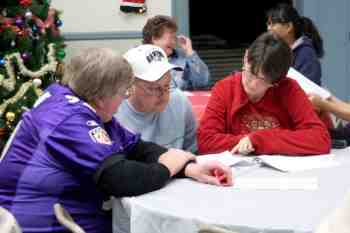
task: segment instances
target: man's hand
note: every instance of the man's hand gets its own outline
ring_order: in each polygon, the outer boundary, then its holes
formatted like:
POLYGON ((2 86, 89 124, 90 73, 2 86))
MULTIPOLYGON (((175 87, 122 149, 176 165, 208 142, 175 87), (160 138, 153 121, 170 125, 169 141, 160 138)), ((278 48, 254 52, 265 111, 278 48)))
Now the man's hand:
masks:
POLYGON ((255 150, 251 141, 249 137, 250 136, 245 136, 239 141, 231 151, 231 153, 235 154, 236 153, 240 154, 247 155, 251 153, 255 150))
POLYGON ((185 175, 199 182, 204 183, 220 186, 232 186, 233 183, 232 172, 231 168, 220 163, 216 161, 207 161, 209 162, 201 163, 192 163, 188 164, 185 170, 185 175))
POLYGON ((187 37, 183 35, 181 35, 177 37, 178 44, 184 51, 186 55, 187 56, 191 56, 193 53, 192 43, 190 39, 187 37))
POLYGON ((162 154, 157 161, 167 167, 170 172, 171 177, 178 173, 183 167, 185 163, 189 161, 190 160, 195 160, 195 155, 191 154, 193 153, 186 152, 182 150, 176 149, 169 149, 166 153, 162 154))

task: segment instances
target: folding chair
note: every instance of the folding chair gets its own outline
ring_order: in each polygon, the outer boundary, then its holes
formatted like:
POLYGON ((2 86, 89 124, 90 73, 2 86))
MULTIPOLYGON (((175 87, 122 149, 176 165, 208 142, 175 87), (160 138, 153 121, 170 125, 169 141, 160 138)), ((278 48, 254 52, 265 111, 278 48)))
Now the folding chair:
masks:
POLYGON ((229 230, 221 227, 210 225, 203 224, 199 226, 201 227, 200 228, 198 232, 199 233, 237 233, 239 232, 229 230))
POLYGON ((85 233, 85 231, 76 223, 68 212, 61 204, 57 203, 55 204, 54 205, 54 209, 55 215, 59 223, 61 224, 73 233, 85 233))

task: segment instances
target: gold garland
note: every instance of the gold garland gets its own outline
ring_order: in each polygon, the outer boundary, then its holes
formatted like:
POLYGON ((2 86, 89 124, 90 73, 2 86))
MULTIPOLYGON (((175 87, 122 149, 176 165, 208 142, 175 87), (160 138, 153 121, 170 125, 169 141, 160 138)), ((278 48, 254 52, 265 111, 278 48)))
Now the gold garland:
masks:
POLYGON ((48 63, 43 66, 42 66, 40 70, 34 72, 26 68, 21 57, 19 53, 16 53, 5 56, 5 65, 6 71, 9 77, 8 79, 4 79, 4 75, 0 75, 0 86, 2 86, 9 91, 13 91, 15 87, 16 81, 16 79, 13 67, 11 63, 11 59, 15 58, 19 67, 20 73, 25 76, 27 76, 33 78, 39 78, 43 76, 49 72, 55 72, 58 63, 55 59, 55 51, 54 44, 52 43, 48 45, 49 49, 47 56, 48 62, 48 63))
MULTIPOLYGON (((19 53, 16 53, 5 56, 5 65, 6 71, 9 77, 8 79, 3 78, 5 76, 0 74, 0 86, 2 86, 9 91, 13 91, 16 83, 16 79, 14 69, 11 63, 11 59, 15 58, 19 67, 20 73, 25 76, 31 77, 33 79, 39 78, 43 76, 49 72, 55 72, 58 63, 55 59, 55 51, 54 44, 52 43, 48 45, 49 50, 47 55, 48 63, 43 66, 40 70, 34 72, 30 70, 28 70, 24 64, 22 59, 19 53)), ((39 96, 42 94, 42 90, 33 84, 32 79, 22 84, 18 92, 11 98, 4 101, 0 106, 0 117, 3 115, 5 110, 8 105, 16 102, 23 97, 29 88, 34 85, 34 89, 35 93, 39 96)))
POLYGON ((0 116, 2 116, 6 108, 9 104, 12 104, 16 102, 21 98, 22 98, 29 88, 33 85, 32 81, 28 81, 24 83, 23 83, 20 88, 16 95, 9 99, 8 99, 1 104, 0 107, 0 116))

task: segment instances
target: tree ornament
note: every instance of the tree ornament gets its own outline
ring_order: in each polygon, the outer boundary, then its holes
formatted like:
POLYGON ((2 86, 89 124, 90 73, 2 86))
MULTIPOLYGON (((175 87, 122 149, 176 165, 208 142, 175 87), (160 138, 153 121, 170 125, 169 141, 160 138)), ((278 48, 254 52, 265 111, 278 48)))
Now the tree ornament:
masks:
POLYGON ((12 46, 10 47, 15 47, 16 46, 16 42, 13 40, 12 40, 10 45, 12 46))
POLYGON ((15 23, 19 28, 20 26, 20 28, 24 26, 24 22, 22 18, 21 17, 17 17, 15 21, 15 23))
POLYGON ((29 10, 27 10, 25 14, 25 18, 28 20, 31 20, 33 16, 32 12, 29 10))
POLYGON ((5 116, 8 122, 13 122, 15 120, 16 116, 17 115, 13 112, 7 112, 5 116))
POLYGON ((20 0, 20 4, 25 7, 27 7, 31 5, 32 4, 32 0, 20 0))
POLYGON ((1 66, 5 65, 6 62, 5 59, 1 58, 3 59, 0 59, 0 64, 1 66))
POLYGON ((63 49, 59 49, 57 52, 57 57, 59 60, 63 60, 65 58, 66 54, 64 50, 63 49))
POLYGON ((142 14, 146 12, 147 8, 145 2, 145 0, 121 0, 120 6, 120 10, 125 13, 131 13, 142 14))
POLYGON ((40 87, 42 83, 41 79, 37 78, 36 77, 33 81, 33 85, 36 87, 40 87))
POLYGON ((57 27, 61 27, 63 24, 63 23, 59 18, 58 21, 57 19, 55 23, 57 27))
POLYGON ((21 55, 21 57, 24 61, 25 62, 30 58, 30 54, 27 52, 23 52, 21 55))
POLYGON ((33 33, 37 33, 38 31, 38 29, 36 25, 33 25, 32 28, 33 33))

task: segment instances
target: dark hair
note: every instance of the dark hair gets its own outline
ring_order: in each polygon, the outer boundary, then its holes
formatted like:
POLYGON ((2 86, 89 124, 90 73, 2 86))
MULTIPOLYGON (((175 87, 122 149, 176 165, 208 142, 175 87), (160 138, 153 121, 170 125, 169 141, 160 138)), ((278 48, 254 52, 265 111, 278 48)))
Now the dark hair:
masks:
POLYGON ((270 32, 265 32, 256 39, 251 45, 248 49, 247 60, 251 67, 251 72, 256 75, 260 72, 265 75, 267 79, 273 83, 277 82, 281 79, 285 77, 292 62, 292 52, 290 48, 286 42, 277 35, 270 32))
POLYGON ((319 58, 322 58, 324 55, 323 41, 316 27, 310 18, 306 17, 301 17, 295 8, 290 4, 285 3, 281 3, 267 12, 267 16, 268 20, 272 23, 292 23, 294 27, 295 37, 298 38, 304 35, 310 38, 315 49, 316 53, 319 58))
POLYGON ((157 15, 147 20, 147 21, 142 31, 143 36, 143 40, 142 43, 145 44, 152 44, 152 39, 155 38, 160 38, 163 34, 166 29, 171 30, 175 32, 179 29, 174 19, 168 16, 162 15, 157 15))

